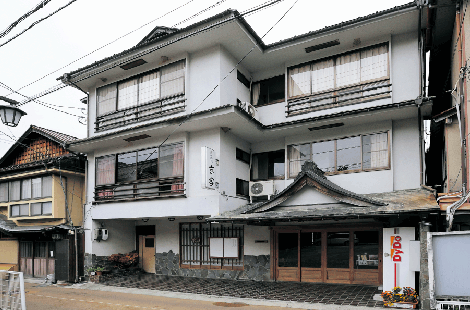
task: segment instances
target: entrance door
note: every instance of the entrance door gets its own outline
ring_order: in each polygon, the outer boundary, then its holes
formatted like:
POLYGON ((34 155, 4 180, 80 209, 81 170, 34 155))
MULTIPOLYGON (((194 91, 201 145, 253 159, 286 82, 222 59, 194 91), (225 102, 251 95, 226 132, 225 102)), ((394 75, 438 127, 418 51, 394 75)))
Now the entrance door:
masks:
POLYGON ((52 241, 35 241, 37 242, 25 241, 27 242, 22 241, 20 244, 20 269, 24 274, 25 276, 40 277, 46 277, 47 274, 51 274, 55 272, 55 243, 52 241))
POLYGON ((142 235, 140 236, 139 237, 139 248, 141 253, 140 254, 142 258, 142 269, 146 272, 151 273, 155 273, 155 235, 142 235))
POLYGON ((289 228, 276 230, 274 236, 274 275, 276 280, 285 281, 317 282, 378 285, 382 283, 382 242, 382 232, 381 228, 358 227, 353 229, 311 229, 307 227, 294 230, 289 228))

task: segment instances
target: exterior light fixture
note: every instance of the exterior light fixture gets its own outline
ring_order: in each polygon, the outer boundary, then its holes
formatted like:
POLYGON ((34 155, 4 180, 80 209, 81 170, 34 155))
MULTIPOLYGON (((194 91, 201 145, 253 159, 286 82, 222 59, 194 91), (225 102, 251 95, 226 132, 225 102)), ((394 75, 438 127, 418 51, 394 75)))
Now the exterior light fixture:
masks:
POLYGON ((15 106, 19 104, 20 103, 16 101, 2 96, 0 96, 0 101, 4 101, 10 104, 11 105, 0 105, 0 116, 3 123, 4 124, 8 126, 15 127, 17 126, 22 116, 28 114, 15 106))
POLYGON ((174 217, 173 217, 171 217, 167 219, 171 222, 176 220, 175 219, 174 217))
POLYGON ((144 218, 141 220, 145 223, 149 221, 149 218, 144 218))
POLYGON ((197 220, 203 220, 204 217, 202 216, 197 216, 197 220))

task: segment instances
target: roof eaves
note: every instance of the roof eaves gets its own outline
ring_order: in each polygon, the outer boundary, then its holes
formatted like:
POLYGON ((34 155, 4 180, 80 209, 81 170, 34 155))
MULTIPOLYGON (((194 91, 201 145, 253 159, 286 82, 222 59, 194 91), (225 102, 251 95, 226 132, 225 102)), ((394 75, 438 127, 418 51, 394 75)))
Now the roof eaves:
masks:
POLYGON ((190 25, 184 28, 181 28, 170 34, 165 35, 158 37, 154 40, 151 40, 145 43, 140 45, 138 44, 132 47, 121 52, 97 61, 91 64, 81 68, 75 70, 65 74, 57 78, 57 80, 68 80, 73 75, 75 75, 80 72, 96 68, 108 61, 116 59, 132 52, 138 49, 144 48, 159 42, 165 41, 176 35, 180 34, 198 27, 202 25, 210 22, 227 16, 231 14, 235 14, 239 13, 235 10, 229 9, 199 22, 190 25))
POLYGON ((343 28, 357 23, 380 17, 384 15, 415 7, 416 9, 418 8, 415 2, 413 1, 406 4, 400 6, 396 6, 392 8, 386 10, 380 11, 361 17, 325 27, 321 29, 309 32, 289 38, 275 42, 265 46, 266 49, 269 49, 281 46, 287 43, 293 42, 297 40, 331 31, 343 28))

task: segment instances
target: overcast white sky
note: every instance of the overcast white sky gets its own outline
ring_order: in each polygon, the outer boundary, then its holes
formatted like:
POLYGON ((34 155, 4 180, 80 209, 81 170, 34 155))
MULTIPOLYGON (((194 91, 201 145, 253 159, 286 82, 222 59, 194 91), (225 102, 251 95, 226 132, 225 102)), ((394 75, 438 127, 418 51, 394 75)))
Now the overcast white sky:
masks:
MULTIPOLYGON (((135 0, 131 1, 113 0, 77 0, 69 6, 0 48, 0 82, 9 86, 16 90, 64 66, 96 49, 186 3, 191 0, 135 0)), ((298 0, 295 6, 279 24, 264 38, 265 43, 270 43, 341 22, 407 3, 407 0, 390 0, 386 1, 368 0, 353 1, 349 0, 323 1, 315 0, 298 0)), ((63 74, 84 66, 133 46, 157 25, 170 27, 217 2, 223 3, 178 27, 182 28, 200 20, 207 18, 229 8, 243 11, 266 2, 268 0, 193 0, 186 6, 144 27, 128 36, 73 64, 54 73, 34 84, 17 91, 23 95, 30 96, 37 94, 59 83, 56 79, 63 74)), ((13 142, 6 134, 14 138, 20 137, 32 124, 81 138, 86 137, 86 126, 80 124, 77 117, 64 114, 32 102, 20 107, 29 114, 22 118, 18 127, 12 128, 0 123, 0 157, 8 150, 13 142)), ((87 108, 79 101, 87 95, 74 88, 68 87, 39 99, 51 105, 74 107, 57 109, 78 115, 83 115, 80 108, 87 108)), ((282 15, 296 0, 285 0, 279 4, 247 17, 247 21, 261 37, 282 15)), ((21 16, 36 6, 42 0, 0 0, 0 33, 21 16)), ((5 37, 0 38, 0 45, 35 22, 68 3, 71 0, 52 0, 43 8, 19 24, 5 37)), ((7 97, 21 102, 26 98, 14 94, 7 97)), ((5 96, 11 93, 0 86, 0 95, 5 96)))

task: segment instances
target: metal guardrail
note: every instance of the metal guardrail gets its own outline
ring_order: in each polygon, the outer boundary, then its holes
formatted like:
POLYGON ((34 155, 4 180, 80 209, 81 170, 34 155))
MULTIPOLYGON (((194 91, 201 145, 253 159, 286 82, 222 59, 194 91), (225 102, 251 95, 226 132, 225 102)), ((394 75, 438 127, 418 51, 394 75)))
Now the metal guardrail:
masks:
POLYGON ((23 273, 21 272, 6 271, 2 270, 0 273, 0 310, 26 310, 25 298, 24 283, 23 273))
POLYGON ((441 301, 437 300, 436 303, 436 309, 439 310, 470 310, 470 302, 462 301, 441 301))

